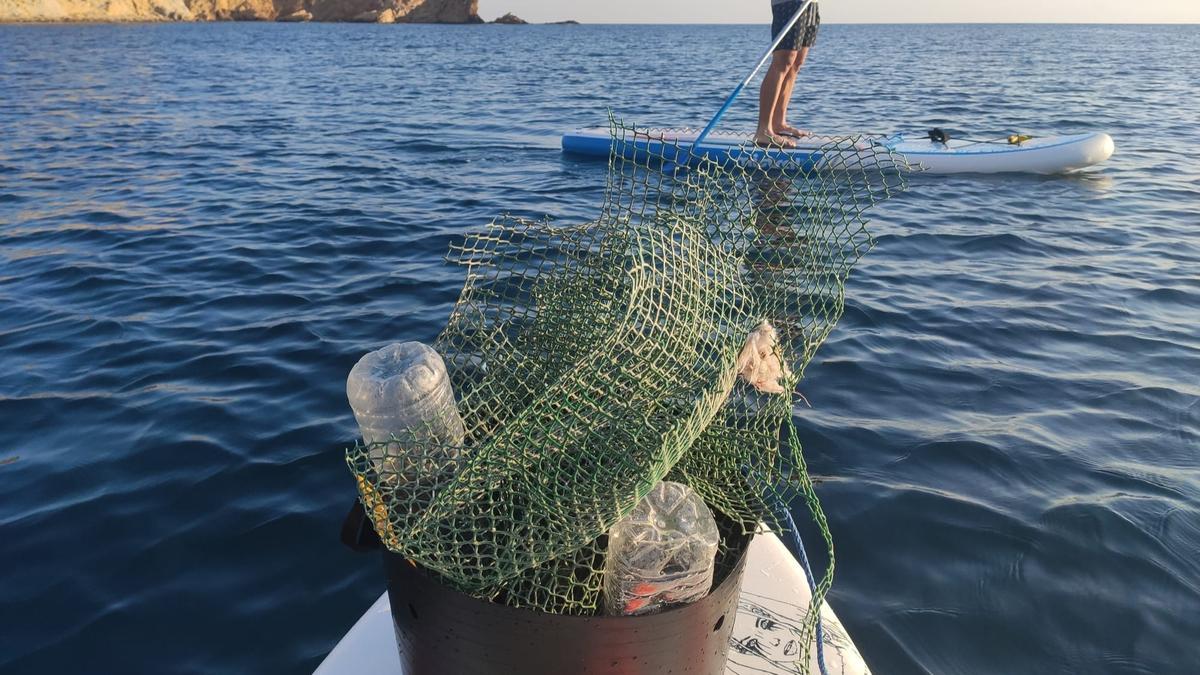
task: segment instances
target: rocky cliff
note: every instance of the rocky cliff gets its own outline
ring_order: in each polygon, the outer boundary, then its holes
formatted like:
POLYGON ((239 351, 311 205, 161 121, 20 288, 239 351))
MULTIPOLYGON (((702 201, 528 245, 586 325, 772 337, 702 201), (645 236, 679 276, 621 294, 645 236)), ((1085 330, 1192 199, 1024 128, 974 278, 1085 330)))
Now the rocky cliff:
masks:
POLYGON ((498 24, 519 25, 525 25, 529 23, 511 12, 510 12, 494 20, 492 23, 498 24))
POLYGON ((0 0, 0 22, 39 21, 173 21, 206 20, 359 21, 386 23, 399 22, 426 23, 483 23, 478 14, 478 0, 0 0))

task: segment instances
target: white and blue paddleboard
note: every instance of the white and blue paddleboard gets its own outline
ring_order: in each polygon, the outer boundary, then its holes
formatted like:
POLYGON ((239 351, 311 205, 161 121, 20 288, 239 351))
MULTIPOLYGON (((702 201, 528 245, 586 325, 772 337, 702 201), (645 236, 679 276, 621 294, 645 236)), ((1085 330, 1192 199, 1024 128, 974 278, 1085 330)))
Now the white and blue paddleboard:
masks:
MULTIPOLYGON (((625 156, 657 157, 676 162, 685 162, 692 153, 718 160, 743 159, 795 162, 805 165, 852 168, 856 166, 854 148, 881 147, 899 155, 914 169, 935 174, 974 173, 1028 173, 1049 174, 1071 172, 1103 162, 1113 154, 1115 147, 1109 134, 1094 132, 1070 135, 1035 137, 1011 144, 1005 140, 985 142, 952 138, 944 143, 931 141, 925 134, 897 134, 890 136, 863 136, 855 137, 816 135, 795 139, 796 149, 758 148, 750 144, 751 136, 745 133, 714 132, 695 151, 691 148, 699 133, 697 129, 640 129, 635 133, 629 132, 619 140, 617 149, 625 156), (846 148, 840 154, 830 148, 846 148)), ((562 147, 564 152, 595 157, 609 157, 614 142, 608 127, 592 127, 563 134, 562 147)))
MULTIPOLYGON (((803 570, 776 536, 770 532, 757 535, 750 545, 726 669, 727 675, 795 675, 804 671, 796 664, 802 645, 801 629, 808 615, 811 596, 803 570)), ((313 675, 403 675, 387 594, 383 593, 334 648, 313 675)), ((870 671, 842 624, 826 602, 822 608, 825 665, 828 675, 870 675, 870 671)), ((819 673, 815 648, 811 652, 809 673, 819 673)))

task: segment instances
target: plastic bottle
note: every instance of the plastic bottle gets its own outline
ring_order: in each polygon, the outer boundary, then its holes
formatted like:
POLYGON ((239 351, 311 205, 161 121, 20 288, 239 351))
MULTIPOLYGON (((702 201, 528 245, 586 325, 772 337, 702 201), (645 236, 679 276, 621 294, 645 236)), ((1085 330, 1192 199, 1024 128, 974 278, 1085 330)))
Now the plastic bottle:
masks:
POLYGON ((720 537, 714 517, 699 495, 685 485, 665 481, 657 484, 634 510, 611 529, 609 537, 604 580, 605 611, 613 615, 636 615, 656 612, 672 605, 688 603, 704 598, 711 589, 716 555, 720 537))
POLYGON ((347 380, 347 395, 365 443, 369 444, 398 440, 387 445, 372 447, 369 456, 382 476, 396 475, 408 481, 442 473, 452 466, 465 437, 465 426, 458 411, 448 373, 441 356, 434 350, 418 341, 392 344, 363 356, 352 369, 347 380))

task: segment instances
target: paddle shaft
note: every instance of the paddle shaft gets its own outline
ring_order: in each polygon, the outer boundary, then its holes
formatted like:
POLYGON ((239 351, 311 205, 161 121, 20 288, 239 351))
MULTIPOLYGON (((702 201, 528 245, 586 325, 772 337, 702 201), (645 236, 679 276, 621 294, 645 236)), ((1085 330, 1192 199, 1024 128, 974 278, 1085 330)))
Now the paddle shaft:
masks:
POLYGON ((751 81, 764 64, 772 55, 775 50, 799 20, 802 15, 816 0, 806 0, 780 32, 749 74, 732 92, 708 124, 692 144, 693 148, 698 147, 708 136, 727 112, 740 94, 751 81))

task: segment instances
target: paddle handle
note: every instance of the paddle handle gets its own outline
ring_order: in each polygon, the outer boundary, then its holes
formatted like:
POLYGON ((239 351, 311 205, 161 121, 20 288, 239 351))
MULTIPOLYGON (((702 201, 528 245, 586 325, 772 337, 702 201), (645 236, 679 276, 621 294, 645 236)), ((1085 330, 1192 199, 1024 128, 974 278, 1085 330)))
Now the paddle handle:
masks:
POLYGON ((764 64, 772 55, 775 50, 799 20, 801 16, 816 0, 806 0, 779 33, 752 70, 740 84, 733 90, 724 103, 701 133, 696 138, 692 145, 693 149, 698 147, 708 136, 731 107, 734 102, 743 90, 752 80, 764 64))

